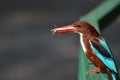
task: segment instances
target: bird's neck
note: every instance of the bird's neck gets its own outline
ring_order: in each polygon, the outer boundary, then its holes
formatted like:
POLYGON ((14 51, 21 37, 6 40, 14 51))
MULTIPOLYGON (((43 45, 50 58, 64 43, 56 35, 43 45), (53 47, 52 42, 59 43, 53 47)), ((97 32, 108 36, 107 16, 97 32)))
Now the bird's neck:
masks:
POLYGON ((90 47, 89 40, 93 38, 98 38, 100 36, 95 36, 85 35, 81 33, 80 34, 80 41, 84 52, 87 52, 88 49, 92 49, 90 47))
POLYGON ((99 37, 101 35, 95 30, 87 30, 87 31, 82 33, 85 38, 92 37, 99 37))

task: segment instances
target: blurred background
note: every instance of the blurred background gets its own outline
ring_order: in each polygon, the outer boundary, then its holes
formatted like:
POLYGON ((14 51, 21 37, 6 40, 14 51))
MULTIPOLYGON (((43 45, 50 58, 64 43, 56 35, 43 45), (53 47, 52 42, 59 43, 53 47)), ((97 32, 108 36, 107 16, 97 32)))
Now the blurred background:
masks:
MULTIPOLYGON (((77 20, 80 16, 84 15, 88 12, 95 8, 98 5, 104 1, 105 0, 51 0, 0 0, 0 79, 3 80, 77 80, 78 71, 78 60, 79 48, 80 44, 79 43, 79 35, 70 33, 71 34, 57 35, 52 36, 49 30, 56 27, 53 25, 60 26, 67 25, 72 23, 77 20)), ((119 53, 120 55, 120 42, 119 44, 120 38, 120 26, 120 15, 116 20, 107 27, 102 33, 102 34, 107 40, 109 44, 110 45, 116 60, 118 66, 120 66, 119 57, 120 59, 119 53)))

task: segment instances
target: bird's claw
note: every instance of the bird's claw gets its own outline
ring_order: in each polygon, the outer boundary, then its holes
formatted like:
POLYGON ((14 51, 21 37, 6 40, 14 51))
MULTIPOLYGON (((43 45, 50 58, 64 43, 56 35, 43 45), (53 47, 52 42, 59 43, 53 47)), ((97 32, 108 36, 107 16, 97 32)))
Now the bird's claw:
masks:
POLYGON ((95 73, 100 72, 100 68, 99 67, 95 67, 97 68, 90 70, 86 73, 87 75, 95 73))

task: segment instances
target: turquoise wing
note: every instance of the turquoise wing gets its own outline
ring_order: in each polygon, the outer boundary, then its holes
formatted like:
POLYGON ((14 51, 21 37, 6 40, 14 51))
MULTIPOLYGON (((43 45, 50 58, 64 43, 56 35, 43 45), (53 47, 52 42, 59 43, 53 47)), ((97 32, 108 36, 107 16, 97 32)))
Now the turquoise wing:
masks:
POLYGON ((94 52, 103 63, 111 70, 117 73, 117 71, 115 63, 111 52, 109 47, 108 46, 108 45, 104 39, 103 38, 101 39, 96 38, 99 42, 101 45, 101 46, 97 44, 92 41, 90 41, 90 43, 91 47, 94 52))

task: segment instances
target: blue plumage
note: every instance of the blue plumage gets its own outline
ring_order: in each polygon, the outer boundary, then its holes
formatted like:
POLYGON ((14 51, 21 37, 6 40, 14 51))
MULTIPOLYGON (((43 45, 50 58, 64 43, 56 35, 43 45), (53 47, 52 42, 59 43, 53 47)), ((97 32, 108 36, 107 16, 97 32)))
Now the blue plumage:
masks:
POLYGON ((94 52, 103 63, 112 71, 116 72, 117 73, 116 65, 115 65, 113 57, 111 52, 105 40, 103 39, 101 39, 95 38, 100 42, 101 46, 100 46, 96 44, 91 41, 90 40, 91 48, 92 48, 94 52), (109 55, 109 57, 105 57, 107 56, 102 54, 105 53, 108 55, 109 55), (95 47, 98 46, 100 47, 95 47), (101 48, 103 49, 100 49, 101 48))
POLYGON ((113 57, 110 49, 108 45, 105 40, 106 39, 101 38, 103 39, 100 39, 98 38, 99 41, 102 46, 103 47, 109 52, 107 53, 111 55, 111 57, 113 57))
POLYGON ((111 70, 117 73, 117 69, 116 69, 116 66, 114 62, 114 60, 112 54, 106 42, 104 39, 98 39, 98 38, 96 38, 100 42, 101 46, 98 45, 99 47, 95 47, 94 45, 96 44, 90 41, 91 47, 93 49, 94 52, 98 56, 98 58, 100 58, 101 61, 111 70), (104 56, 102 55, 106 50, 108 55, 110 55, 109 57, 107 57, 105 55, 104 56), (101 53, 100 50, 98 50, 99 47, 103 47, 104 48, 104 50, 101 50, 101 53), (104 52, 103 51, 104 51, 104 52))
POLYGON ((94 52, 100 60, 104 63, 107 68, 108 66, 108 70, 109 68, 112 72, 112 76, 113 80, 116 80, 116 76, 115 73, 117 73, 117 70, 113 57, 109 47, 105 40, 102 38, 103 39, 95 38, 99 41, 100 45, 98 45, 91 41, 90 42, 91 47, 94 52))
POLYGON ((117 80, 116 77, 116 76, 113 72, 112 74, 112 78, 113 80, 117 80))

